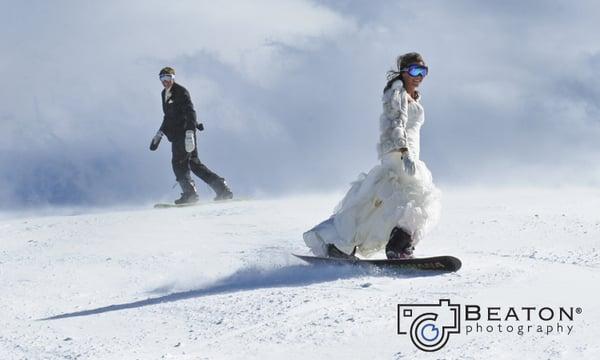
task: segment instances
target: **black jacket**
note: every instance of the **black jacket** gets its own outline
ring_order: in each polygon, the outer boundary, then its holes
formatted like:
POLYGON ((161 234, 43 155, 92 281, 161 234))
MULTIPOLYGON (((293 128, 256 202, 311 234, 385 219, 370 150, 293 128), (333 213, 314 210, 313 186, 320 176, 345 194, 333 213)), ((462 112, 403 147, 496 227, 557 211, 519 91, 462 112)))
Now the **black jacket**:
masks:
POLYGON ((161 91, 161 95, 164 117, 160 129, 167 137, 171 141, 183 138, 187 130, 195 130, 197 125, 196 114, 188 91, 182 86, 174 82, 171 88, 171 95, 166 104, 165 101, 165 90, 161 91))

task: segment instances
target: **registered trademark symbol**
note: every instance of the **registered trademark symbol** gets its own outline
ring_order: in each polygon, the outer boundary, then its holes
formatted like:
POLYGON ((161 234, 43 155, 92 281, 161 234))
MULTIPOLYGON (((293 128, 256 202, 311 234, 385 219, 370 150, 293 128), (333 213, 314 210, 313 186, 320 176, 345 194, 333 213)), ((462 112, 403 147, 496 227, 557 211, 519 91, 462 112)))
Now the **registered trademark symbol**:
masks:
POLYGON ((581 314, 582 312, 582 308, 578 307, 575 309, 575 310, 577 314, 581 314))

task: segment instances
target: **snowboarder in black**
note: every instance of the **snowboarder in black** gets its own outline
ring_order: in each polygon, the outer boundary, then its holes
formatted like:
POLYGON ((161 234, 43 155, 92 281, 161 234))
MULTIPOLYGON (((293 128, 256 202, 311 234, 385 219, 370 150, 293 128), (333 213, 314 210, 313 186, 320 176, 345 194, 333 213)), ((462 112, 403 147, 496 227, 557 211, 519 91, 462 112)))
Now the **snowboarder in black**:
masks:
POLYGON ((203 124, 196 121, 196 114, 188 90, 175 82, 175 70, 170 67, 164 67, 158 75, 164 88, 161 94, 164 117, 159 130, 153 138, 149 150, 156 150, 164 134, 172 145, 172 167, 177 180, 183 192, 180 198, 175 200, 175 204, 195 203, 198 199, 194 182, 190 175, 190 170, 212 188, 216 194, 215 200, 223 200, 230 199, 234 196, 223 178, 214 173, 199 160, 196 145, 196 129, 203 131, 203 124))

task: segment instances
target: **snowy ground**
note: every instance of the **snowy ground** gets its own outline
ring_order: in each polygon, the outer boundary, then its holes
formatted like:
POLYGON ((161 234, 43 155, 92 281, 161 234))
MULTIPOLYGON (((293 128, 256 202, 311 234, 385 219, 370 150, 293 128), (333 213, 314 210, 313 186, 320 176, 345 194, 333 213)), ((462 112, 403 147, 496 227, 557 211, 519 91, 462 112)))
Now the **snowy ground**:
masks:
POLYGON ((463 267, 458 273, 433 276, 419 276, 348 267, 311 267, 288 255, 292 252, 306 253, 300 233, 328 215, 341 195, 309 196, 271 200, 252 200, 164 210, 145 209, 35 217, 5 217, 0 222, 0 359, 310 359, 314 358, 377 359, 447 358, 452 359, 600 359, 600 309, 600 192, 592 189, 473 189, 444 191, 442 222, 417 250, 418 255, 452 254, 463 259, 463 267), (407 336, 397 335, 397 303, 437 303, 440 298, 448 298, 454 303, 488 306, 576 306, 582 309, 573 322, 572 334, 500 333, 454 334, 444 348, 432 354, 416 349, 407 336))

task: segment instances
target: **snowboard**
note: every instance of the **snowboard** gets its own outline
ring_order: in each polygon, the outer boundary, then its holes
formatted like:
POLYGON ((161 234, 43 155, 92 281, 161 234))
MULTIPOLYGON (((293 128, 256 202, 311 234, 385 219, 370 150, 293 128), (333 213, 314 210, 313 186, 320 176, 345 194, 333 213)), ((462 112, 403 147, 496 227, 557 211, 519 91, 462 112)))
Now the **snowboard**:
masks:
POLYGON ((233 199, 224 200, 208 201, 200 201, 193 203, 180 204, 168 203, 158 203, 153 206, 153 207, 157 209, 174 208, 179 208, 195 206, 199 206, 212 204, 216 204, 234 202, 249 200, 245 198, 235 198, 233 199))
POLYGON ((177 204, 171 203, 158 203, 154 205, 154 208, 160 209, 167 208, 181 208, 186 207, 204 205, 209 203, 205 202, 196 202, 194 203, 177 204))
POLYGON ((374 266, 379 268, 392 269, 400 269, 426 271, 449 272, 456 272, 461 268, 462 264, 458 258, 451 256, 441 256, 405 259, 345 259, 292 254, 293 255, 311 264, 332 265, 374 266))

